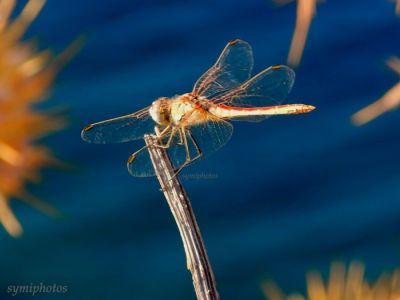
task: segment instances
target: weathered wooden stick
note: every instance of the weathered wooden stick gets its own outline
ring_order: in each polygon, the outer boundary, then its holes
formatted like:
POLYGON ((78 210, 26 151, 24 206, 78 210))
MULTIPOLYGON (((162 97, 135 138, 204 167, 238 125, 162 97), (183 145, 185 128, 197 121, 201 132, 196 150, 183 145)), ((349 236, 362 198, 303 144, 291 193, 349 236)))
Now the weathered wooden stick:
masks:
POLYGON ((164 194, 178 227, 183 243, 186 255, 187 267, 192 272, 193 283, 198 300, 218 300, 219 296, 216 288, 216 284, 214 276, 207 254, 205 246, 188 197, 179 179, 175 174, 174 169, 168 156, 166 149, 155 146, 159 144, 159 139, 153 135, 145 135, 144 139, 148 148, 152 163, 164 194))

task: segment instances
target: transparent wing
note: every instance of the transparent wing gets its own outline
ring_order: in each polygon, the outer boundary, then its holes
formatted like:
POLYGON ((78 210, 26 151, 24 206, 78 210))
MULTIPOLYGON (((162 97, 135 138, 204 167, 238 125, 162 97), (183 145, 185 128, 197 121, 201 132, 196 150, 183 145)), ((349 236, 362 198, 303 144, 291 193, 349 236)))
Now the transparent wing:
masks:
POLYGON ((232 124, 224 120, 215 118, 211 114, 208 123, 203 123, 199 125, 193 126, 189 128, 191 134, 194 140, 190 143, 191 148, 195 147, 194 143, 197 143, 202 152, 202 158, 206 157, 219 149, 223 146, 229 141, 231 137, 233 132, 233 128, 232 124))
POLYGON ((216 97, 209 100, 217 104, 224 104, 239 107, 256 107, 271 106, 279 104, 285 99, 291 90, 295 79, 295 74, 293 70, 286 66, 281 65, 279 66, 272 66, 259 73, 239 86, 216 97))
MULTIPOLYGON (((149 152, 146 148, 136 154, 132 155, 127 164, 128 170, 131 175, 137 177, 148 177, 155 176, 155 171, 152 164, 149 152), (131 158, 134 157, 134 159, 131 158)), ((180 138, 178 134, 175 134, 172 141, 171 146, 167 150, 173 166, 176 169, 184 163, 186 158, 185 153, 185 148, 180 143, 180 138)), ((170 136, 171 131, 165 135, 162 142, 166 144, 170 136)))
POLYGON ((246 42, 237 39, 228 43, 214 65, 198 79, 194 86, 192 93, 195 95, 205 96, 207 98, 233 88, 237 86, 250 77, 253 65, 253 58, 251 46, 246 42))
POLYGON ((148 177, 155 176, 155 172, 153 167, 152 164, 149 152, 146 148, 138 154, 132 162, 129 158, 127 163, 127 167, 130 174, 135 177, 148 177))
MULTIPOLYGON (((231 138, 233 131, 233 126, 228 122, 224 120, 215 118, 210 114, 209 122, 204 123, 186 128, 184 130, 188 146, 190 158, 193 159, 200 153, 199 161, 207 157, 225 145, 231 138)), ((185 163, 186 159, 186 151, 183 145, 176 143, 168 149, 168 153, 172 162, 174 167, 177 169, 185 163)), ((179 142, 177 138, 175 142, 179 142)))
MULTIPOLYGON (((183 130, 187 140, 188 144, 190 158, 194 158, 199 154, 198 150, 199 148, 202 154, 201 158, 206 157, 220 148, 228 142, 232 135, 233 127, 229 122, 222 120, 211 120, 208 122, 203 124, 190 127, 183 130)), ((131 175, 138 177, 145 177, 154 176, 155 174, 148 151, 146 150, 138 154, 133 161, 128 161, 128 169, 131 175)), ((187 153, 185 148, 182 143, 182 139, 179 134, 176 134, 171 145, 167 150, 172 164, 175 169, 179 169, 185 162, 187 153)), ((166 135, 163 139, 164 144, 168 140, 169 135, 166 135)))
POLYGON ((128 115, 104 121, 92 124, 84 128, 81 134, 83 140, 87 142, 101 144, 126 142, 138 139, 143 138, 144 134, 153 132, 155 124, 154 122, 148 113, 148 107, 133 114, 128 115))

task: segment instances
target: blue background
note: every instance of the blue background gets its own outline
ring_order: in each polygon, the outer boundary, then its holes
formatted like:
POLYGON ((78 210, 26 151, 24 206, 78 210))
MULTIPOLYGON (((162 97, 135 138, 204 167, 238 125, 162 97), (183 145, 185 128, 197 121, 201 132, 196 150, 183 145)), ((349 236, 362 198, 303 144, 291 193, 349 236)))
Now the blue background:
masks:
MULTIPOLYGON (((128 156, 141 146, 142 142, 113 145, 90 145, 80 139, 80 130, 89 123, 136 111, 160 96, 170 96, 190 91, 194 82, 214 61, 228 40, 241 37, 253 46, 256 73, 273 64, 285 63, 295 22, 295 4, 278 7, 266 0, 226 1, 197 1, 59 0, 49 1, 27 35, 41 38, 42 46, 60 50, 82 32, 88 37, 85 47, 59 76, 47 105, 67 107, 71 124, 68 129, 44 140, 63 159, 77 166, 78 170, 70 172, 46 171, 43 184, 29 188, 32 192, 54 204, 64 213, 62 218, 53 220, 18 202, 12 204, 25 229, 24 237, 15 240, 0 232, 0 281, 1 297, 11 297, 5 293, 8 285, 38 283, 68 285, 68 293, 36 297, 47 299, 195 299, 190 274, 186 269, 184 252, 176 226, 155 179, 141 179, 130 177, 124 165, 128 156)), ((352 113, 378 98, 399 79, 383 65, 386 58, 399 53, 400 19, 394 15, 394 4, 388 1, 329 0, 318 6, 294 88, 286 102, 317 105, 317 110, 307 115, 276 117, 261 123, 235 123, 234 136, 228 145, 196 166, 213 178, 184 181, 204 237, 222 299, 264 299, 259 286, 262 280, 273 277, 286 290, 304 290, 304 274, 313 267, 327 273, 331 260, 363 260, 367 266, 367 278, 374 279, 383 270, 391 270, 400 264, 400 168, 399 112, 391 112, 361 128, 352 127, 349 118, 352 113)), ((22 294, 12 299, 26 299, 31 297, 22 294)))

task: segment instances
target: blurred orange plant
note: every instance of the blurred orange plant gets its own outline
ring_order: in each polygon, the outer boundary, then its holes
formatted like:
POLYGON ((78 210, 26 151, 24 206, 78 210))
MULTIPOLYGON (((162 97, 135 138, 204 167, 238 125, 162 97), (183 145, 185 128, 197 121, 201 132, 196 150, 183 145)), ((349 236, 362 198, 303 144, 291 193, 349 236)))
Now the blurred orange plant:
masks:
MULTIPOLYGON (((317 0, 297 0, 297 12, 296 23, 288 57, 288 64, 292 66, 299 66, 303 53, 309 30, 311 23, 313 18, 316 13, 317 0)), ((279 4, 286 4, 294 0, 273 0, 279 4)))
POLYGON ((21 225, 10 208, 10 198, 17 198, 28 202, 39 209, 52 215, 57 211, 46 203, 28 193, 25 188, 26 182, 37 182, 41 179, 39 171, 43 167, 58 164, 49 149, 36 143, 38 139, 65 126, 65 120, 58 116, 34 110, 33 105, 44 100, 56 74, 60 68, 71 56, 76 49, 76 42, 58 56, 53 55, 50 50, 38 51, 36 43, 32 40, 25 42, 20 41, 30 24, 34 20, 45 4, 45 0, 29 0, 21 12, 14 20, 9 20, 16 4, 16 0, 0 0, 0 139, 0 221, 11 236, 19 236, 22 232, 21 225))
POLYGON ((384 273, 372 284, 368 283, 364 278, 364 265, 360 263, 356 262, 351 263, 347 271, 344 264, 336 262, 332 264, 328 281, 326 285, 323 282, 322 275, 318 272, 312 272, 307 275, 307 297, 297 293, 286 296, 274 282, 267 282, 263 284, 262 288, 265 295, 268 300, 357 300, 400 300, 400 270, 397 270, 392 273, 384 273))
MULTIPOLYGON (((399 82, 385 93, 382 97, 373 103, 364 108, 357 112, 352 116, 352 122, 357 125, 363 125, 367 123, 376 118, 382 114, 388 111, 398 108, 400 104, 400 82, 399 82)), ((400 76, 400 58, 393 57, 387 61, 387 65, 396 73, 400 76)))
POLYGON ((400 0, 394 0, 395 3, 396 1, 396 14, 399 15, 400 15, 400 0))

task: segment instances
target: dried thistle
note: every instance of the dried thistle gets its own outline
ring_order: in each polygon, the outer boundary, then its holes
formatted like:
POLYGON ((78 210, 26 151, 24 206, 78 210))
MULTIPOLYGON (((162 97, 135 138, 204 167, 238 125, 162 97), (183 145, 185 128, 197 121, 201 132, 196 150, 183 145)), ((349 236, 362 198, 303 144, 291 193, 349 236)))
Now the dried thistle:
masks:
MULTIPOLYGON (((387 91, 383 96, 376 101, 355 113, 352 117, 352 122, 356 125, 363 125, 367 123, 376 118, 382 114, 388 111, 398 108, 400 104, 400 82, 394 86, 387 91)), ((400 58, 393 57, 386 62, 389 68, 399 75, 400 75, 400 58)))
POLYGON ((46 166, 54 165, 57 161, 49 149, 36 143, 37 139, 64 127, 66 122, 63 118, 48 113, 36 111, 33 107, 36 103, 44 101, 51 85, 59 69, 70 57, 76 49, 78 44, 74 43, 62 53, 56 57, 50 50, 38 51, 35 41, 21 41, 26 30, 44 6, 46 0, 29 0, 21 12, 14 20, 10 20, 10 16, 16 4, 16 0, 0 0, 0 139, 0 221, 11 236, 19 236, 23 229, 10 208, 10 198, 17 198, 28 202, 46 213, 54 214, 55 210, 51 206, 29 194, 24 187, 27 182, 40 182, 40 169, 46 166))
MULTIPOLYGON (((316 13, 317 0, 297 0, 297 10, 296 23, 288 57, 288 64, 295 67, 299 65, 302 57, 306 41, 311 23, 313 18, 316 13)), ((290 0, 273 0, 279 4, 286 4, 292 1, 290 0)))
POLYGON ((364 268, 363 264, 356 262, 352 262, 346 272, 345 264, 339 263, 332 264, 328 282, 324 284, 321 274, 318 272, 309 273, 307 277, 307 297, 297 293, 286 296, 275 283, 271 282, 264 283, 262 287, 265 295, 268 300, 355 300, 400 300, 400 270, 397 270, 392 273, 384 273, 374 282, 370 284, 364 278, 364 268))
POLYGON ((396 8, 395 7, 396 14, 400 16, 400 0, 393 0, 391 1, 395 2, 396 8))

